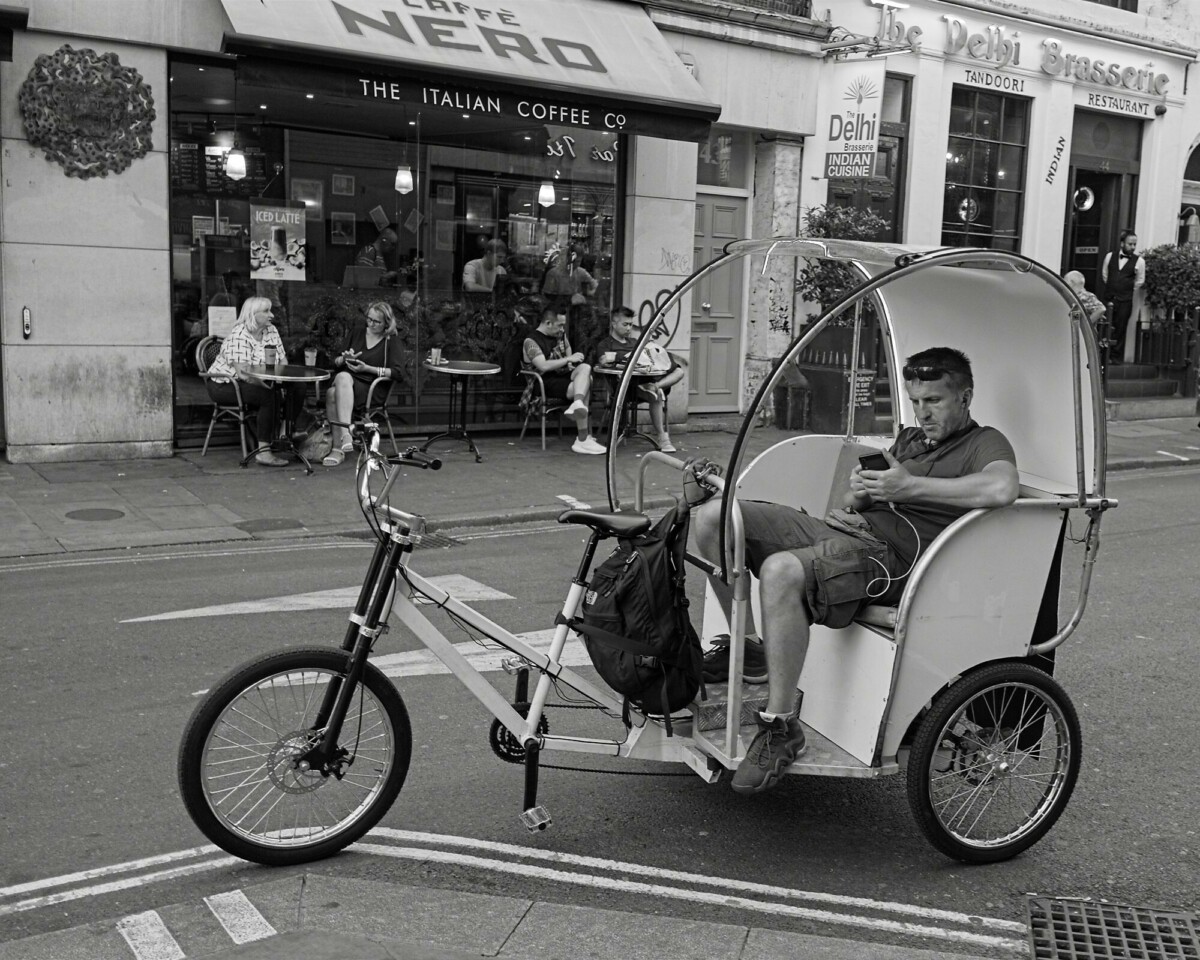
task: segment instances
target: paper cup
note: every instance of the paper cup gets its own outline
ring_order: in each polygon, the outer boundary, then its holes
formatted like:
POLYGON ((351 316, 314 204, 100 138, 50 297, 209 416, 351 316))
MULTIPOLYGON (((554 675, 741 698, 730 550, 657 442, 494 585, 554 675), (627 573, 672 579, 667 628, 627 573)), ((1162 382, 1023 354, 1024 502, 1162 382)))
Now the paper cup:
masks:
POLYGON ((317 349, 313 348, 306 348, 304 352, 305 364, 310 367, 315 366, 317 361, 317 349))
POLYGON ((274 346, 264 347, 264 361, 267 366, 274 366, 277 361, 277 351, 274 346))

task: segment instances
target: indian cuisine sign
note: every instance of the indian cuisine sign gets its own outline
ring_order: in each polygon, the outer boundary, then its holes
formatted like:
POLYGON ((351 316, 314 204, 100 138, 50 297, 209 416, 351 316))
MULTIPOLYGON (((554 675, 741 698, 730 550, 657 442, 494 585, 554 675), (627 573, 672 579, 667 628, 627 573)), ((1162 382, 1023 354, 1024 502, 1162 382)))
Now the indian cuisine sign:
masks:
POLYGON ((823 176, 827 178, 863 178, 872 176, 877 152, 885 67, 882 61, 846 61, 827 65, 828 75, 821 81, 826 101, 821 116, 826 117, 823 176))

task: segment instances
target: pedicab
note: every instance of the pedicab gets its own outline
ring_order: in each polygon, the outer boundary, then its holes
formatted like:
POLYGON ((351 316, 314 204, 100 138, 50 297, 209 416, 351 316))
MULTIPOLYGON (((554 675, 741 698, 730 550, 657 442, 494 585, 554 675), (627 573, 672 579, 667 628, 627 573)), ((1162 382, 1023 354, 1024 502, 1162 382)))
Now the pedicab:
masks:
MULTIPOLYGON (((413 729, 400 691, 369 658, 391 619, 422 644, 492 713, 491 747, 502 759, 525 766, 520 821, 533 832, 552 821, 537 799, 540 757, 549 750, 683 764, 712 784, 739 765, 756 730, 754 711, 765 704, 761 687, 742 684, 746 626, 757 589, 745 566, 738 502, 748 498, 786 503, 820 516, 840 498, 857 455, 887 446, 901 427, 914 423, 897 374, 906 356, 931 346, 955 346, 972 358, 977 386, 972 415, 1004 432, 1016 449, 1020 497, 1006 508, 970 511, 950 525, 922 552, 895 607, 868 606, 844 629, 814 628, 798 688, 804 693, 800 719, 810 745, 788 774, 875 778, 907 771, 907 794, 916 822, 939 851, 967 862, 1003 861, 1035 844, 1063 813, 1078 775, 1081 743, 1077 712, 1053 674, 1055 652, 1082 620, 1104 512, 1117 504, 1105 495, 1105 430, 1097 343, 1076 296, 1052 271, 1020 255, 993 250, 920 248, 844 241, 787 238, 737 241, 671 292, 654 310, 617 385, 612 418, 620 416, 645 345, 724 270, 774 272, 791 280, 798 261, 836 264, 853 279, 848 291, 789 343, 750 403, 724 473, 653 450, 636 461, 632 505, 617 490, 617 443, 610 443, 606 467, 611 511, 567 510, 559 519, 591 530, 548 644, 516 635, 419 573, 411 561, 426 520, 403 509, 402 479, 439 462, 414 448, 389 457, 380 451, 377 425, 361 423, 357 495, 378 541, 339 648, 307 647, 260 655, 227 674, 198 704, 185 731, 178 758, 178 779, 188 813, 210 840, 235 855, 266 864, 292 865, 331 855, 364 835, 388 811, 408 776, 413 729), (651 468, 722 493, 721 557, 687 559, 733 588, 730 623, 709 591, 702 635, 729 634, 729 678, 669 717, 640 712, 570 662, 568 647, 599 542, 639 536, 652 522, 641 511, 651 468), (786 436, 744 464, 753 432, 780 386, 799 377, 842 409, 841 428, 786 436), (565 693, 576 710, 582 697, 611 717, 631 717, 618 738, 551 733, 545 715, 565 693), (501 663, 517 684, 510 698, 458 649, 426 611, 434 611, 509 654, 501 663), (1066 618, 1059 617, 1060 568, 1067 535, 1083 547, 1078 592, 1066 618), (1069 525, 1078 511, 1087 522, 1082 531, 1069 525)), ((811 400, 810 427, 829 413, 830 402, 811 400)))
MULTIPOLYGON (((787 504, 819 517, 840 504, 858 457, 890 445, 900 428, 916 424, 899 372, 906 356, 932 346, 954 346, 971 357, 976 383, 971 416, 1004 432, 1016 451, 1020 482, 1019 499, 1007 508, 971 510, 939 535, 922 553, 896 606, 869 605, 844 629, 814 626, 799 686, 808 750, 790 767, 789 774, 878 777, 906 770, 908 796, 915 819, 934 847, 968 863, 1006 860, 1036 843, 1062 814, 1076 782, 1081 758, 1080 725, 1070 698, 1053 676, 1055 651, 1078 627, 1085 609, 1104 511, 1117 505, 1105 492, 1105 421, 1098 346, 1080 302, 1057 274, 1027 257, 995 250, 929 248, 849 241, 779 238, 733 242, 661 302, 640 342, 658 325, 670 327, 698 292, 716 289, 711 277, 730 268, 794 276, 789 266, 799 260, 840 264, 851 290, 793 339, 761 384, 744 417, 724 478, 708 480, 723 493, 720 559, 711 570, 733 589, 731 624, 708 589, 701 635, 730 634, 730 682, 711 703, 698 704, 692 746, 711 767, 736 768, 754 731, 754 710, 766 707, 763 688, 740 684, 748 610, 757 607, 757 582, 746 569, 738 500, 762 500, 787 504), (797 381, 811 420, 827 423, 840 398, 840 430, 789 436, 749 460, 747 441, 789 384, 797 381), (1070 613, 1060 621, 1059 599, 1064 540, 1075 512, 1086 518, 1078 590, 1070 613)), ((652 451, 642 458, 632 506, 640 511, 647 470, 667 456, 652 451)), ((622 505, 611 455, 607 483, 613 508, 622 505)), ((618 407, 631 380, 631 363, 617 393, 618 407)))

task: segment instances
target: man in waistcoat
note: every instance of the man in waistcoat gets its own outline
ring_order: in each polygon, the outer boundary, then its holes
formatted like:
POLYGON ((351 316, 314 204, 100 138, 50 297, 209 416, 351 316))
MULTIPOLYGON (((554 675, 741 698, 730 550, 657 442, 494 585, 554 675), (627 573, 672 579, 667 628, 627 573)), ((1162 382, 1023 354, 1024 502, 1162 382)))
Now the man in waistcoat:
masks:
POLYGON ((1126 229, 1120 233, 1118 251, 1106 254, 1101 269, 1101 277, 1103 281, 1104 300, 1113 302, 1113 314, 1110 353, 1110 362, 1123 363, 1128 324, 1131 317, 1135 291, 1145 285, 1145 260, 1134 253, 1138 239, 1134 230, 1126 229))

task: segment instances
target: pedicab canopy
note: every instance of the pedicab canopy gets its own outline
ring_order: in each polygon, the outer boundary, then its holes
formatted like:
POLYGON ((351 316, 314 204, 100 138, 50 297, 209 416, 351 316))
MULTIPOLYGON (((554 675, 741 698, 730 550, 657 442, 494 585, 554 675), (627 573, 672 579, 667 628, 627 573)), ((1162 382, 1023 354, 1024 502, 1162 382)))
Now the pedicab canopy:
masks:
POLYGON ((879 324, 880 366, 887 365, 895 430, 916 424, 900 373, 907 356, 934 345, 960 348, 972 361, 975 387, 971 408, 975 421, 1002 430, 1015 447, 1022 482, 1045 492, 1075 496, 1104 494, 1104 415, 1097 344, 1076 297, 1058 275, 1031 259, 1002 251, 964 248, 935 248, 834 240, 781 238, 735 241, 726 247, 726 255, 694 274, 676 293, 680 296, 709 270, 739 268, 738 260, 749 257, 754 274, 773 272, 782 258, 812 258, 845 262, 864 282, 802 329, 757 396, 746 420, 751 424, 787 365, 794 363, 828 323, 853 322, 857 303, 873 300, 879 324))

